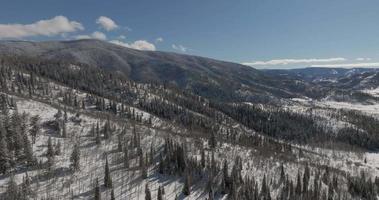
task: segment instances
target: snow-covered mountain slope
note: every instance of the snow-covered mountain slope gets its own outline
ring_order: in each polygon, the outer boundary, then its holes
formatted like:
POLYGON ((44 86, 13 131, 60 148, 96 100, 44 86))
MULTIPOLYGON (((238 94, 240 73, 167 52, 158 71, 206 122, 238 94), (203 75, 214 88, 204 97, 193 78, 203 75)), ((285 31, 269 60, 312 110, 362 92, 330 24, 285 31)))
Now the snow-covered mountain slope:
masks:
POLYGON ((49 63, 24 65, 0 65, 0 171, 0 197, 8 199, 16 194, 22 197, 41 199, 97 199, 113 199, 155 199, 159 196, 165 199, 307 199, 311 195, 318 195, 320 200, 327 196, 337 198, 342 195, 347 199, 363 199, 369 190, 376 190, 375 177, 379 175, 377 155, 374 150, 379 143, 376 139, 377 119, 365 113, 328 107, 326 99, 320 102, 310 99, 282 99, 279 105, 236 102, 217 102, 173 86, 137 83, 116 74, 78 65, 49 63), (364 185, 366 189, 355 190, 356 185, 364 185))

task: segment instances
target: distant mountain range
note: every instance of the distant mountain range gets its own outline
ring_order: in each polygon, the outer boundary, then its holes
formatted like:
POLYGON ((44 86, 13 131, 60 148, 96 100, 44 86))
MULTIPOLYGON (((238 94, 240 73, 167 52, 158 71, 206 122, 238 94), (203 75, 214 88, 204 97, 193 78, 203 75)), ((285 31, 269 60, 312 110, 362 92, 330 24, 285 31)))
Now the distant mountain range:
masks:
POLYGON ((343 89, 366 89, 375 88, 379 87, 379 68, 315 68, 310 68, 293 69, 285 70, 263 70, 266 74, 274 76, 278 76, 303 80, 307 82, 311 82, 320 85, 324 87, 331 87, 343 89))

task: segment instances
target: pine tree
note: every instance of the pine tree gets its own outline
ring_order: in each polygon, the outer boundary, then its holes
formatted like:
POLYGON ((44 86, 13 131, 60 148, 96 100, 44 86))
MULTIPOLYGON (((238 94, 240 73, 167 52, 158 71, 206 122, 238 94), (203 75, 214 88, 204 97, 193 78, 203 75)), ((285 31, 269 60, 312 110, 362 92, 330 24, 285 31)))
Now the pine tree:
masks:
POLYGON ((152 200, 151 195, 151 193, 147 183, 146 182, 145 189, 145 200, 152 200))
POLYGON ((48 156, 47 159, 47 164, 46 162, 48 170, 52 170, 54 166, 55 163, 54 156, 48 156))
POLYGON ((0 140, 0 172, 4 174, 5 173, 7 172, 10 167, 10 152, 9 152, 7 144, 5 140, 5 137, 2 137, 0 140))
POLYGON ((96 144, 99 145, 101 144, 101 140, 99 126, 99 122, 97 122, 96 131, 96 144))
POLYGON ((161 186, 158 187, 157 200, 163 200, 162 189, 161 191, 161 186))
POLYGON ((224 160, 223 165, 223 177, 222 188, 223 186, 222 190, 224 191, 221 191, 225 194, 229 193, 229 183, 230 185, 228 170, 228 165, 227 160, 224 160))
POLYGON ((47 166, 49 170, 51 170, 55 163, 54 160, 54 151, 51 138, 50 136, 48 140, 48 145, 47 145, 48 147, 46 155, 47 155, 47 166))
POLYGON ((64 107, 64 121, 67 122, 68 120, 67 109, 68 108, 64 107))
POLYGON ((140 154, 140 161, 141 175, 143 179, 146 179, 147 177, 147 169, 145 161, 143 154, 140 154))
POLYGON ((266 179, 266 175, 265 173, 262 181, 261 194, 261 199, 266 200, 267 200, 267 196, 269 192, 269 191, 266 179))
POLYGON ((215 133, 212 131, 208 142, 210 148, 212 149, 216 148, 217 144, 215 133))
POLYGON ((201 148, 201 167, 204 168, 205 168, 206 163, 205 158, 205 152, 204 148, 201 148))
POLYGON ((114 189, 112 188, 111 192, 111 196, 110 200, 115 200, 115 198, 114 189))
POLYGON ((50 156, 54 156, 55 155, 54 150, 52 143, 52 140, 50 136, 48 139, 47 149, 47 153, 45 154, 49 157, 50 156))
POLYGON ((186 174, 184 182, 184 185, 182 191, 185 196, 191 195, 190 194, 190 186, 191 188, 190 182, 190 178, 188 174, 186 174))
POLYGON ((92 124, 91 130, 90 133, 91 131, 91 136, 94 137, 96 136, 95 126, 96 125, 92 124))
POLYGON ((85 110, 86 109, 85 105, 85 101, 83 99, 82 102, 82 109, 85 110))
POLYGON ((283 163, 282 162, 280 169, 280 180, 283 184, 285 180, 285 172, 283 163))
POLYGON ((121 152, 122 152, 122 135, 118 135, 118 151, 121 152))
POLYGON ((149 156, 149 164, 151 164, 153 162, 154 158, 154 156, 155 152, 153 144, 151 143, 150 147, 149 156))
POLYGON ((57 145, 55 147, 55 155, 60 155, 61 153, 61 144, 60 140, 58 140, 57 145))
POLYGON ((94 200, 101 200, 101 193, 99 183, 98 178, 96 178, 96 182, 94 190, 94 200))
POLYGON ((164 173, 165 167, 164 160, 162 155, 160 155, 159 159, 160 158, 158 167, 158 171, 161 175, 162 174, 164 173))
POLYGON ((5 196, 7 200, 19 200, 20 194, 19 188, 15 181, 15 178, 13 174, 10 177, 7 188, 5 192, 5 196))
POLYGON ((32 141, 34 145, 36 141, 36 138, 38 135, 40 131, 40 123, 39 125, 40 117, 37 115, 36 115, 32 117, 30 121, 30 125, 31 127, 30 132, 29 130, 31 137, 32 135, 32 141))
POLYGON ((108 158, 106 158, 105 170, 104 181, 104 186, 107 188, 112 188, 112 180, 110 171, 108 162, 108 158))
POLYGON ((63 138, 67 138, 67 134, 66 123, 65 121, 62 121, 62 136, 63 138))
POLYGON ((28 165, 31 166, 35 164, 36 160, 36 159, 33 154, 33 151, 31 143, 30 143, 29 139, 25 133, 24 138, 24 153, 25 159, 28 165))
POLYGON ((129 157, 128 148, 125 144, 124 151, 124 157, 123 162, 124 160, 124 166, 125 168, 129 168, 129 157))
POLYGON ((31 193, 32 195, 31 184, 31 179, 29 177, 27 171, 26 174, 23 178, 23 181, 21 185, 21 199, 26 199, 24 200, 29 199, 26 197, 30 195, 31 193))
POLYGON ((109 116, 105 124, 104 125, 103 129, 104 139, 109 139, 110 137, 110 125, 109 116))
POLYGON ((302 187, 300 175, 300 174, 299 170, 297 176, 297 181, 295 191, 298 196, 300 196, 302 192, 302 187))
POLYGON ((329 187, 328 190, 328 199, 326 200, 333 200, 334 199, 333 196, 334 196, 333 193, 334 193, 332 188, 329 187))
POLYGON ((75 144, 71 155, 70 158, 71 166, 70 164, 71 169, 73 169, 75 171, 80 170, 80 150, 78 144, 75 144))
POLYGON ((310 178, 310 170, 308 165, 308 163, 305 167, 303 178, 303 193, 306 193, 308 191, 308 187, 310 178))

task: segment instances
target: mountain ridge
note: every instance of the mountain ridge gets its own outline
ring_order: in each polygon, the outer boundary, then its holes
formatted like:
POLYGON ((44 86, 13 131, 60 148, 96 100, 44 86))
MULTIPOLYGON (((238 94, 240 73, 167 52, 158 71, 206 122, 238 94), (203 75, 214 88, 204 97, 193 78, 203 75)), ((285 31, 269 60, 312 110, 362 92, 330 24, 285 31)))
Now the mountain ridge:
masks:
POLYGON ((141 51, 124 47, 99 40, 85 40, 31 42, 29 41, 0 41, 0 55, 20 56, 61 61, 67 61, 75 63, 81 63, 101 68, 106 70, 117 71, 125 74, 134 81, 141 82, 151 82, 170 83, 178 86, 183 89, 189 89, 201 95, 218 98, 247 100, 256 99, 256 95, 265 96, 264 99, 269 99, 274 96, 285 97, 293 97, 306 92, 303 83, 295 82, 291 79, 279 79, 251 67, 236 63, 221 61, 204 57, 157 51, 141 51))

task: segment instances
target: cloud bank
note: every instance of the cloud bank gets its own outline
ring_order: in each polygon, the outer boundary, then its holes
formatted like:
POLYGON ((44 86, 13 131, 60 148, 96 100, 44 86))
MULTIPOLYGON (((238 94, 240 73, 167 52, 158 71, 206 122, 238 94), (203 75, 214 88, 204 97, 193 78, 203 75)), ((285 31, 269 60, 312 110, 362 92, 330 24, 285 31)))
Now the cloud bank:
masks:
POLYGON ((178 51, 185 52, 187 52, 188 48, 184 46, 179 44, 180 45, 172 44, 172 48, 178 51))
POLYGON ((85 30, 82 24, 78 22, 74 21, 70 21, 69 19, 64 16, 57 16, 50 19, 45 20, 41 20, 31 24, 0 24, 0 39, 19 39, 27 37, 38 36, 54 36, 63 34, 73 32, 80 30, 85 30))
POLYGON ((93 32, 92 34, 88 35, 79 35, 74 38, 76 39, 93 39, 106 40, 107 38, 107 37, 104 33, 97 31, 93 32))
POLYGON ((96 21, 97 25, 98 24, 104 29, 108 31, 110 31, 118 28, 118 26, 111 18, 104 16, 100 16, 96 21))
POLYGON ((375 67, 375 68, 379 67, 379 63, 375 62, 371 62, 373 63, 350 63, 332 64, 315 64, 310 66, 313 67, 321 67, 338 68, 353 68, 364 67, 368 67, 370 68, 375 67))
POLYGON ((321 63, 333 62, 337 62, 346 61, 346 59, 341 57, 338 57, 334 58, 320 58, 302 59, 278 59, 266 61, 261 61, 245 62, 241 64, 252 66, 260 66, 271 65, 269 66, 277 65, 281 65, 300 64, 321 63))
POLYGON ((111 40, 110 42, 117 45, 134 49, 140 50, 151 51, 155 51, 156 49, 155 45, 145 40, 138 40, 131 43, 130 44, 119 40, 111 40))

